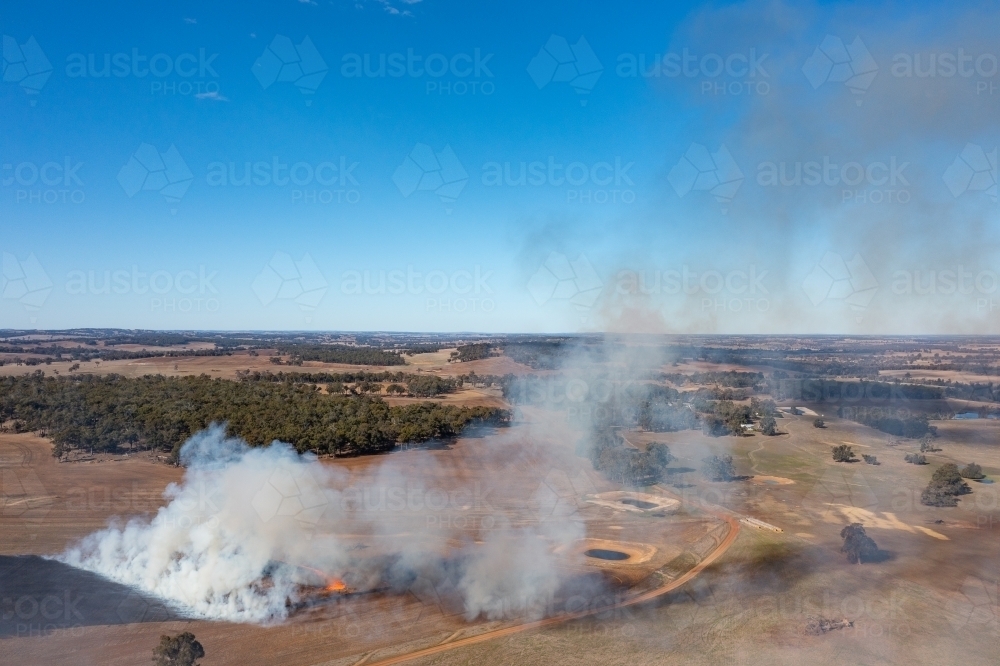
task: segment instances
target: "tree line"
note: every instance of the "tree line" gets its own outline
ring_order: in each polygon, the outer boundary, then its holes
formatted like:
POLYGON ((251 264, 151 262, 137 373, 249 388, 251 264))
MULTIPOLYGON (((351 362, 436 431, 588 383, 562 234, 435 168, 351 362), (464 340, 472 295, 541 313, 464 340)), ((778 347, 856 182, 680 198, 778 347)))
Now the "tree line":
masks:
POLYGON ((493 346, 488 343, 475 343, 473 344, 461 345, 456 348, 456 351, 452 352, 449 360, 453 362, 464 362, 488 358, 493 355, 493 346))
POLYGON ((463 386, 464 378, 444 378, 434 375, 387 371, 376 372, 364 371, 336 373, 326 372, 277 372, 240 370, 236 374, 238 380, 248 382, 268 382, 277 383, 325 385, 329 393, 337 395, 345 393, 382 393, 382 383, 389 383, 386 394, 408 394, 415 397, 431 397, 454 392, 463 386), (348 388, 347 384, 354 384, 353 389, 348 388))
POLYGON ((766 387, 766 379, 763 373, 757 372, 722 371, 714 372, 697 372, 692 374, 672 373, 663 373, 662 378, 676 385, 683 385, 687 383, 706 385, 712 384, 724 387, 737 388, 747 388, 760 389, 766 387))
POLYGON ((165 377, 156 374, 132 379, 118 375, 45 377, 40 371, 30 375, 0 378, 0 418, 19 431, 42 431, 55 442, 55 455, 76 448, 107 452, 153 449, 176 452, 187 437, 215 422, 227 422, 229 433, 242 437, 252 446, 266 445, 276 439, 292 444, 299 452, 310 451, 320 454, 355 455, 390 451, 396 444, 456 436, 471 424, 506 425, 512 417, 507 410, 483 407, 457 407, 428 402, 392 407, 378 397, 325 395, 314 385, 270 382, 235 381, 208 377, 165 377))
POLYGON ((289 355, 293 361, 316 361, 328 363, 338 363, 356 365, 369 365, 386 366, 405 365, 405 361, 402 355, 398 353, 370 347, 356 347, 347 345, 302 343, 290 344, 279 343, 275 346, 279 353, 289 355))
POLYGON ((85 347, 75 348, 44 346, 29 347, 11 346, 0 346, 0 353, 21 354, 30 354, 33 358, 0 359, 0 366, 7 364, 21 364, 33 366, 59 361, 71 360, 85 362, 92 360, 102 360, 107 361, 167 357, 198 357, 232 355, 232 350, 220 349, 194 350, 190 349, 170 350, 153 350, 127 351, 110 348, 97 348, 85 347))
POLYGON ((920 438, 926 435, 932 435, 936 434, 936 428, 930 425, 926 416, 920 415, 909 416, 895 415, 890 412, 877 409, 859 409, 838 407, 838 416, 845 418, 895 436, 913 439, 920 438))

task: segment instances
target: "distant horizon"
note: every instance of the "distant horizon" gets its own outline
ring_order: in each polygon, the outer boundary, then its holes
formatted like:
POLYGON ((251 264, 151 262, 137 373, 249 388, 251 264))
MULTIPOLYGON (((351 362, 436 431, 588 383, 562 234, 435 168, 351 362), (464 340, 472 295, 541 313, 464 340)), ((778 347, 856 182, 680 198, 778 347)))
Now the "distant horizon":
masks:
POLYGON ((660 333, 596 331, 584 332, 548 332, 544 333, 522 332, 433 331, 342 330, 217 329, 158 329, 103 327, 80 327, 60 329, 33 329, 1 328, 0 333, 14 332, 24 334, 42 333, 47 334, 99 331, 107 332, 112 331, 192 334, 259 334, 292 335, 297 334, 317 336, 326 335, 367 335, 453 337, 464 336, 497 337, 511 336, 580 338, 593 337, 651 337, 718 338, 746 337, 765 338, 866 338, 959 339, 963 338, 980 339, 996 338, 1000 342, 1000 333, 956 333, 926 334, 884 333, 847 334, 833 333, 660 333))

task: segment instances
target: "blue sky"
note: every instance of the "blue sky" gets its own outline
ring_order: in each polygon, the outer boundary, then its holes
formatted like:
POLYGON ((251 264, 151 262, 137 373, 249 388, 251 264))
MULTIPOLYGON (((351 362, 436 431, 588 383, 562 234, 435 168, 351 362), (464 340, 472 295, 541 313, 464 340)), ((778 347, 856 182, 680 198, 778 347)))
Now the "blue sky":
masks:
POLYGON ((997 12, 987 4, 960 6, 746 3, 650 3, 608 7, 605 3, 289 2, 259 3, 103 3, 100 9, 65 2, 7 3, 0 12, 4 46, 4 131, 0 137, 0 250, 5 254, 0 326, 541 332, 608 330, 658 332, 993 332, 998 314, 996 199, 997 12))

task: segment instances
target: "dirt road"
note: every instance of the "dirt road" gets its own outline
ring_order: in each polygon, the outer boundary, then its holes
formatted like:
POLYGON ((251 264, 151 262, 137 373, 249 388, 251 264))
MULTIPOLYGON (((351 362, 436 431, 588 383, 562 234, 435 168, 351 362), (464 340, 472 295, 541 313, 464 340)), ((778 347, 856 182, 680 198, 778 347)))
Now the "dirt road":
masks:
POLYGON ((497 630, 458 640, 450 641, 451 637, 441 644, 375 662, 368 662, 365 658, 360 661, 368 666, 387 666, 437 654, 461 647, 468 646, 530 630, 543 628, 625 607, 647 602, 679 588, 694 578, 723 554, 732 544, 738 535, 740 527, 738 519, 717 506, 707 511, 724 520, 729 526, 729 530, 717 548, 696 565, 678 578, 660 587, 641 594, 615 605, 547 618, 497 630))

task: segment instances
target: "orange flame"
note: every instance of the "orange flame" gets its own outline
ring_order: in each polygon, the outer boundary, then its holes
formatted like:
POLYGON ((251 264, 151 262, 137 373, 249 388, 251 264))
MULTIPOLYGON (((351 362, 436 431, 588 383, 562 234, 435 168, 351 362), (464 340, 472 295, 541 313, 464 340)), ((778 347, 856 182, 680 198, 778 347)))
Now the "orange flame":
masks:
POLYGON ((324 589, 328 592, 341 592, 346 590, 346 585, 341 579, 337 578, 330 578, 328 584, 324 589))
POLYGON ((302 565, 302 568, 306 569, 316 574, 325 579, 327 583, 323 590, 327 592, 343 592, 347 590, 347 586, 339 577, 331 576, 318 569, 302 565))

